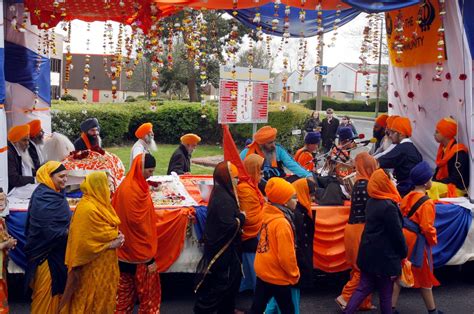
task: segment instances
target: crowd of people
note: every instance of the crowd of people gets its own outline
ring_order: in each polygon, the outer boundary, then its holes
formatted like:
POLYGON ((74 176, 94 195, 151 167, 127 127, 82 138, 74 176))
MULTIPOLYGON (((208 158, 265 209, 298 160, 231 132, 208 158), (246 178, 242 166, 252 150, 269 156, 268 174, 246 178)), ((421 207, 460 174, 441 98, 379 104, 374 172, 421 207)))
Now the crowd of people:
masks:
MULTIPOLYGON (((223 161, 216 165, 213 175, 214 185, 209 201, 203 239, 203 256, 196 269, 194 313, 237 313, 235 299, 239 291, 254 290, 252 306, 245 313, 299 313, 300 289, 312 285, 313 259, 314 213, 311 203, 317 203, 323 180, 317 170, 316 153, 322 150, 328 158, 336 157, 355 169, 355 182, 352 188, 349 220, 345 230, 346 259, 352 268, 349 281, 335 301, 344 313, 353 313, 359 309, 376 309, 370 295, 377 289, 382 313, 395 313, 401 287, 398 279, 404 269, 411 265, 415 288, 419 288, 428 313, 441 313, 435 303, 431 287, 440 285, 433 273, 431 249, 437 243, 434 199, 466 195, 469 184, 469 159, 466 146, 456 142, 457 122, 451 118, 442 118, 436 126, 433 137, 439 144, 435 171, 430 167, 411 140, 412 132, 410 120, 405 117, 381 115, 375 120, 373 131, 375 142, 370 151, 352 156, 357 132, 347 116, 340 122, 329 108, 326 117, 319 124, 319 114, 314 114, 307 124, 304 145, 293 158, 284 147, 276 143, 278 130, 266 125, 255 133, 252 140, 240 153, 241 162, 223 161)), ((153 175, 157 163, 152 153, 156 149, 152 123, 144 123, 135 132, 137 140, 130 153, 130 170, 116 190, 109 173, 100 171, 89 173, 79 187, 83 196, 72 213, 64 193, 68 171, 60 161, 46 160, 41 148, 45 138, 39 119, 11 128, 8 134, 9 190, 34 183, 38 184, 31 196, 25 230, 26 242, 24 250, 27 259, 26 284, 32 291, 31 313, 132 313, 137 302, 139 313, 160 313, 161 285, 155 257, 158 249, 155 211, 147 179, 153 175)), ((194 134, 185 134, 169 162, 168 173, 190 174, 190 159, 201 138, 194 134)), ((0 278, 0 307, 7 310, 6 257, 8 250, 16 248, 16 240, 9 236, 4 220, 0 218, 0 255, 2 259, 0 278)), ((81 134, 74 144, 76 151, 90 150, 101 151, 100 127, 98 119, 92 118, 81 123, 81 134)), ((6 208, 4 194, 0 190, 0 210, 6 208)))

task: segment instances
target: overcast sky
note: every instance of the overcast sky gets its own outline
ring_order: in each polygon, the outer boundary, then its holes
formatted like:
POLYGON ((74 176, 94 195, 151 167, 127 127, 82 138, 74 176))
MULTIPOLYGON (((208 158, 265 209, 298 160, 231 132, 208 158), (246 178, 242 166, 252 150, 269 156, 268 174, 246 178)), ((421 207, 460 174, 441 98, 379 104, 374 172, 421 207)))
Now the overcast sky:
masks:
MULTIPOLYGON (((359 63, 360 49, 362 41, 362 32, 366 22, 365 13, 361 15, 347 24, 339 28, 339 33, 334 47, 330 49, 327 45, 331 43, 332 32, 326 33, 325 36, 324 65, 332 67, 341 62, 346 62, 359 63)), ((89 53, 94 54, 103 54, 103 41, 104 23, 100 22, 91 23, 91 31, 87 33, 87 23, 76 20, 72 22, 72 36, 71 51, 74 53, 87 53, 86 45, 86 41, 89 36, 90 40, 90 48, 89 53)), ((291 70, 295 70, 297 66, 297 59, 296 54, 298 50, 299 38, 291 39, 285 50, 289 52, 291 70)), ((308 38, 308 55, 306 65, 306 69, 310 69, 314 66, 316 58, 316 37, 308 38)), ((274 59, 273 72, 278 72, 282 70, 283 66, 283 57, 281 54, 274 59)), ((273 37, 272 41, 273 53, 275 53, 281 40, 281 37, 273 37)), ((113 23, 115 41, 118 33, 118 23, 113 23)), ((57 32, 65 35, 59 25, 56 29, 57 32)), ((249 46, 245 41, 242 48, 245 49, 249 46)), ((374 59, 371 63, 376 63, 374 59)), ((128 32, 130 31, 127 26, 128 32)))

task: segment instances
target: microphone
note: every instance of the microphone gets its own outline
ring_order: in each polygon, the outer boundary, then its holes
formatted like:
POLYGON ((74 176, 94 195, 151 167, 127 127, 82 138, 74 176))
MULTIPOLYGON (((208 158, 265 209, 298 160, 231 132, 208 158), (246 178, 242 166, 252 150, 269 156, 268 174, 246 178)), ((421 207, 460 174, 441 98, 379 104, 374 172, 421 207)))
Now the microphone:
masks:
POLYGON ((365 134, 360 134, 358 135, 353 137, 348 140, 352 141, 360 139, 364 139, 365 138, 365 134))
POLYGON ((376 143, 377 141, 377 139, 375 138, 371 138, 371 139, 358 142, 358 144, 368 145, 370 143, 376 143))

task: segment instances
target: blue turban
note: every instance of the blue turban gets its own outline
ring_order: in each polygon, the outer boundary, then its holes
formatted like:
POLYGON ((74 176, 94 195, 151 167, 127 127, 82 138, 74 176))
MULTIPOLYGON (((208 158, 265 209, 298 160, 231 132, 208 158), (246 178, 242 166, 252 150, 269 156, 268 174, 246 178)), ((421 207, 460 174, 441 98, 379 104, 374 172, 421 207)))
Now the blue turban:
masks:
POLYGON ((321 134, 318 132, 308 132, 304 140, 305 144, 319 144, 321 139, 321 134))
POLYGON ((426 184, 433 176, 433 172, 430 166, 426 161, 423 161, 419 163, 410 171, 410 178, 414 185, 419 186, 426 184))
POLYGON ((340 141, 344 141, 350 139, 354 137, 352 130, 350 127, 343 127, 338 130, 339 139, 340 141))
POLYGON ((249 146, 252 142, 254 140, 250 139, 247 139, 245 142, 245 147, 249 146))

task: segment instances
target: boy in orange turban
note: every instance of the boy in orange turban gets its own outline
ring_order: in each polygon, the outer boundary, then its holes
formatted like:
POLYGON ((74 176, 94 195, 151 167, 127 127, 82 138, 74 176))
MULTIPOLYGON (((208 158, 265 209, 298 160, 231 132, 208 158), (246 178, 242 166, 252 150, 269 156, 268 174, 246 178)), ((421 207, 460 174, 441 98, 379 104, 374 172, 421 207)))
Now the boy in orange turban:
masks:
POLYGON ((410 139, 412 132, 411 124, 409 119, 405 117, 398 117, 393 120, 390 129, 390 137, 395 147, 387 153, 379 158, 378 161, 381 168, 386 169, 394 169, 394 176, 397 180, 397 188, 400 194, 404 196, 409 193, 413 186, 410 179, 410 172, 414 166, 415 166, 423 160, 422 156, 410 139))
POLYGON ((34 177, 36 173, 33 161, 28 151, 29 144, 30 126, 27 124, 24 125, 14 126, 8 131, 8 193, 15 187, 21 187, 31 183, 32 184, 36 182, 34 177))
POLYGON ((156 142, 155 144, 154 137, 153 127, 152 123, 147 122, 139 126, 135 132, 135 137, 138 139, 133 146, 131 152, 130 161, 130 165, 132 164, 135 157, 140 154, 150 153, 157 150, 156 142))
POLYGON ((30 144, 28 150, 34 164, 35 171, 37 171, 41 165, 45 163, 45 160, 43 152, 44 136, 44 132, 42 128, 41 121, 42 120, 36 119, 29 122, 28 124, 30 127, 30 144))
POLYGON ((264 126, 255 133, 253 138, 253 142, 244 149, 240 154, 241 159, 243 160, 248 156, 252 154, 257 154, 265 159, 263 166, 263 176, 262 181, 266 182, 273 177, 285 177, 286 175, 284 168, 288 169, 295 175, 300 178, 312 177, 312 173, 305 169, 297 162, 293 158, 284 148, 276 143, 277 129, 270 126, 264 126))
POLYGON ((172 171, 179 175, 192 173, 190 168, 191 162, 191 158, 192 154, 198 145, 201 139, 197 134, 189 133, 184 135, 180 138, 181 144, 175 151, 170 159, 167 174, 170 175, 172 171))
POLYGON ((454 197, 463 196, 469 186, 470 160, 467 147, 465 145, 457 143, 455 138, 457 134, 457 122, 451 118, 443 118, 437 124, 434 137, 439 144, 438 152, 436 158, 436 168, 431 189, 427 192, 431 199, 436 200, 443 197, 454 197))

